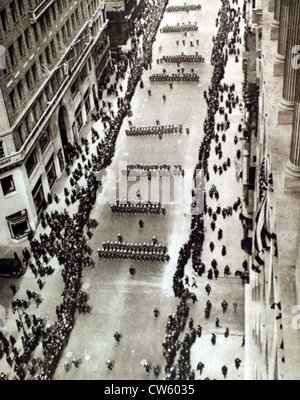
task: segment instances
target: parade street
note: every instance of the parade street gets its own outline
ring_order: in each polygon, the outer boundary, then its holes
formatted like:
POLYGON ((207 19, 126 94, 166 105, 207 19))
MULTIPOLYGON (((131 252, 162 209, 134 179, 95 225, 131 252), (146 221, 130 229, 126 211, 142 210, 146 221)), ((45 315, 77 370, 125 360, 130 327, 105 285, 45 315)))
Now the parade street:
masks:
MULTIPOLYGON (((174 296, 172 284, 179 251, 190 235, 190 200, 186 204, 166 206, 166 216, 133 216, 112 214, 109 204, 103 205, 97 202, 91 216, 100 223, 91 241, 96 268, 83 271, 82 288, 88 293, 91 315, 77 315, 76 323, 55 374, 54 379, 147 379, 144 364, 159 365, 162 371, 159 378, 163 378, 165 364, 162 345, 168 316, 176 312, 178 301, 174 296), (98 260, 97 251, 104 241, 116 241, 119 233, 127 243, 150 243, 153 236, 168 247, 170 262, 161 264, 116 260, 98 260), (74 357, 81 361, 78 369, 72 368, 66 373, 64 366, 65 362, 71 362, 74 357), (132 264, 136 272, 133 280, 129 273, 129 269, 132 264), (114 338, 115 331, 122 336, 118 345, 114 338), (113 361, 113 368, 110 372, 106 365, 107 360, 113 361), (153 312, 156 307, 160 313, 159 318, 155 320, 153 312), (138 224, 141 218, 145 224, 142 230, 138 224)), ((198 22, 199 32, 188 32, 187 37, 182 33, 158 33, 154 48, 152 68, 145 72, 142 77, 144 88, 138 87, 131 103, 133 116, 125 120, 117 141, 116 152, 111 168, 118 175, 120 162, 128 163, 181 165, 184 170, 196 168, 198 152, 203 137, 203 126, 207 113, 207 105, 203 95, 210 84, 213 68, 210 61, 213 45, 213 36, 217 34, 216 19, 221 2, 217 0, 202 3, 202 10, 176 13, 165 13, 161 26, 198 22), (164 68, 170 74, 177 72, 177 64, 156 63, 163 56, 183 53, 193 55, 196 51, 206 59, 202 64, 180 64, 188 74, 193 69, 200 77, 200 83, 174 83, 173 88, 163 83, 150 83, 149 75, 163 73, 164 68), (125 133, 129 119, 134 126, 154 126, 157 120, 163 125, 183 125, 183 133, 160 137, 148 136, 127 137, 125 133), (186 127, 191 131, 187 136, 186 127)), ((221 367, 228 366, 228 379, 243 379, 243 363, 237 372, 234 361, 238 358, 243 361, 244 309, 244 290, 241 279, 235 276, 235 272, 243 269, 242 264, 246 257, 241 249, 242 227, 237 213, 230 220, 219 216, 215 233, 210 228, 211 218, 206 217, 206 236, 202 261, 208 265, 215 257, 219 263, 220 276, 218 280, 209 281, 205 276, 199 279, 188 264, 187 273, 191 284, 194 276, 197 288, 192 289, 199 301, 190 308, 195 327, 200 323, 204 332, 192 348, 191 357, 192 367, 195 372, 199 361, 205 365, 201 379, 223 379, 221 367), (203 318, 208 297, 204 289, 209 282, 212 289, 210 300, 213 306, 210 320, 203 318), (220 304, 225 300, 229 304, 228 311, 224 315, 220 304), (231 275, 225 278, 223 272, 226 265, 230 265, 231 275), (224 238, 220 243, 216 235, 219 229, 223 230, 224 238), (212 333, 216 333, 217 341, 214 347, 210 341, 212 333), (211 253, 209 245, 213 240, 217 248, 211 253), (223 244, 227 249, 227 254, 224 258, 221 253, 223 244), (224 337, 225 328, 230 328, 229 338, 224 337), (215 327, 216 318, 220 319, 220 328, 215 327)), ((227 132, 227 140, 223 147, 224 154, 222 163, 229 157, 232 162, 231 168, 220 176, 213 173, 213 165, 221 163, 213 154, 209 162, 210 181, 206 183, 206 192, 215 184, 220 194, 219 202, 208 198, 208 206, 226 208, 233 205, 242 194, 242 182, 236 178, 239 174, 236 159, 237 150, 242 148, 242 141, 234 146, 234 138, 238 133, 238 127, 243 118, 243 111, 237 107, 230 116, 231 127, 227 132)), ((237 85, 235 94, 242 98, 242 83, 243 79, 242 62, 236 63, 233 55, 228 62, 224 83, 237 85)), ((115 182, 108 177, 105 181, 104 190, 114 188, 115 182)), ((172 0, 169 5, 177 5, 178 1, 172 0)), ((196 371, 196 380, 201 378, 196 371)), ((191 193, 192 186, 187 189, 191 193)), ((152 372, 149 379, 154 377, 152 372)))

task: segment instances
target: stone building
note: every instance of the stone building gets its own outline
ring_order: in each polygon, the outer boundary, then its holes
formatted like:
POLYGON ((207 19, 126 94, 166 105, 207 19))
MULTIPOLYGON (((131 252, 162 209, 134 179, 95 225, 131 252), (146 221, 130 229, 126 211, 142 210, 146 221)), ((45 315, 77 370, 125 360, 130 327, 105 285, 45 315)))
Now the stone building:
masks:
POLYGON ((133 26, 134 21, 138 13, 142 6, 144 0, 105 0, 107 15, 109 22, 109 34, 110 40, 112 47, 114 47, 126 44, 133 26))
POLYGON ((0 231, 1 245, 14 245, 22 242, 32 230, 35 230, 49 194, 65 169, 66 161, 65 147, 77 141, 81 130, 87 122, 94 107, 98 92, 98 83, 104 70, 110 61, 110 48, 107 33, 107 22, 103 0, 2 0, 0 6, 0 43, 1 47, 0 94, 0 231))
POLYGON ((300 370, 299 303, 300 299, 299 276, 300 259, 299 254, 300 212, 300 38, 300 4, 299 0, 245 1, 244 13, 248 23, 248 31, 246 35, 247 48, 244 57, 246 116, 247 127, 244 132, 243 170, 244 188, 244 216, 245 235, 243 242, 249 253, 250 284, 246 289, 246 379, 300 379, 300 370))

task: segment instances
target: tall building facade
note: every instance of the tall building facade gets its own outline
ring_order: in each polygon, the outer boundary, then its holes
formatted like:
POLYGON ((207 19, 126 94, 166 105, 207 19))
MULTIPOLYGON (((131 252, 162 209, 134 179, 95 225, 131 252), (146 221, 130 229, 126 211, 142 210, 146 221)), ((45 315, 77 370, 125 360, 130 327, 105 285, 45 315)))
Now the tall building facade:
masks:
POLYGON ((245 236, 243 241, 249 255, 250 282, 246 290, 246 379, 276 380, 300 379, 300 348, 299 323, 300 277, 299 273, 300 259, 299 255, 300 239, 300 98, 300 0, 247 0, 244 7, 244 15, 247 21, 248 30, 245 36, 247 48, 244 57, 246 116, 247 127, 244 133, 243 175, 244 179, 244 216, 245 236))
POLYGON ((1 48, 0 113, 0 236, 2 245, 12 245, 20 243, 27 238, 28 234, 36 229, 40 215, 55 184, 64 171, 67 160, 67 146, 78 140, 80 132, 88 120, 97 100, 99 83, 104 70, 110 61, 110 46, 107 34, 107 20, 103 0, 2 0, 0 6, 0 42, 1 48))
POLYGON ((142 7, 144 0, 105 0, 107 15, 109 22, 109 33, 111 45, 115 47, 126 44, 131 32, 133 25, 135 19, 142 7))

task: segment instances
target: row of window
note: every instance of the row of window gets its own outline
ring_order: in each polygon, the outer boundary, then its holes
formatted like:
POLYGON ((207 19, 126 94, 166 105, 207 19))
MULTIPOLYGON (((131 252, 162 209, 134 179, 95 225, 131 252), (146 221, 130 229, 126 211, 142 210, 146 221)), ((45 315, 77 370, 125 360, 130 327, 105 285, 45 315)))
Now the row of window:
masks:
MULTIPOLYGON (((15 29, 14 25, 20 21, 25 14, 24 4, 24 0, 13 0, 9 5, 9 6, 0 11, 1 26, 3 33, 7 33, 9 31, 15 29)), ((47 8, 43 14, 39 18, 41 26, 42 32, 46 32, 46 26, 51 26, 51 20, 50 13, 52 16, 53 22, 57 20, 57 13, 62 14, 63 10, 67 8, 68 4, 66 0, 56 0, 51 6, 47 8)), ((29 8, 25 11, 33 11, 42 1, 36 2, 29 1, 29 8)))
POLYGON ((4 33, 8 31, 11 26, 13 29, 13 24, 17 23, 24 14, 25 13, 24 8, 24 1, 22 0, 13 0, 8 6, 8 7, 2 10, 1 9, 0 16, 2 27, 2 29, 4 33))
MULTIPOLYGON (((42 115, 46 109, 49 103, 57 93, 65 78, 63 69, 59 69, 45 87, 44 91, 40 95, 35 103, 30 109, 28 113, 22 120, 22 122, 18 129, 19 131, 19 136, 21 144, 25 142, 29 134, 34 128, 40 119, 42 115)), ((74 91, 81 85, 84 80, 88 75, 88 69, 91 70, 91 63, 92 62, 88 61, 87 66, 84 66, 81 74, 80 74, 76 84, 76 88, 72 86, 72 94, 74 97, 74 91)), ((74 49, 75 54, 80 54, 80 50, 81 46, 85 46, 83 42, 78 43, 79 48, 77 52, 74 49)), ((14 95, 16 96, 18 92, 14 91, 14 95)), ((14 101, 20 101, 18 100, 14 99, 14 101)))
MULTIPOLYGON (((75 112, 75 122, 72 128, 73 128, 74 137, 77 137, 78 132, 82 129, 83 125, 82 108, 82 102, 80 104, 75 112)), ((34 150, 27 159, 25 163, 25 167, 27 172, 28 177, 30 178, 34 171, 38 163, 37 155, 36 154, 36 150, 34 150)), ((48 146, 51 141, 51 134, 49 128, 44 131, 43 135, 39 138, 39 144, 42 154, 44 154, 48 146)), ((84 104, 87 116, 91 110, 90 93, 89 88, 84 95, 84 104)), ((47 171, 47 166, 46 169, 47 171)))
MULTIPOLYGON (((77 31, 80 24, 79 8, 77 8, 71 17, 51 41, 49 45, 45 49, 45 61, 43 55, 40 56, 40 64, 49 67, 53 64, 53 62, 57 57, 57 53, 59 53, 63 50, 63 46, 68 44, 74 36, 74 32, 77 31)), ((13 43, 8 49, 8 59, 9 63, 8 64, 11 69, 13 69, 17 67, 19 63, 23 62, 22 59, 24 56, 28 56, 29 51, 32 47, 32 42, 30 33, 28 27, 17 39, 16 43, 13 43)), ((38 37, 36 35, 34 40, 38 41, 38 37)), ((8 70, 4 70, 4 74, 6 74, 8 70)))
MULTIPOLYGON (((17 86, 10 92, 9 96, 12 109, 15 111, 23 106, 26 101, 31 95, 43 75, 47 73, 46 69, 52 65, 57 56, 57 48, 59 47, 60 39, 60 35, 58 32, 55 39, 52 40, 45 50, 45 55, 41 54, 38 63, 35 62, 32 66, 26 73, 24 78, 18 82, 17 86)), ((48 90, 46 87, 47 102, 53 98, 52 94, 56 92, 57 87, 60 85, 63 79, 63 72, 61 69, 51 81, 48 90)), ((69 68, 72 68, 76 61, 77 56, 80 55, 84 47, 84 41, 77 43, 70 53, 70 59, 69 68)))

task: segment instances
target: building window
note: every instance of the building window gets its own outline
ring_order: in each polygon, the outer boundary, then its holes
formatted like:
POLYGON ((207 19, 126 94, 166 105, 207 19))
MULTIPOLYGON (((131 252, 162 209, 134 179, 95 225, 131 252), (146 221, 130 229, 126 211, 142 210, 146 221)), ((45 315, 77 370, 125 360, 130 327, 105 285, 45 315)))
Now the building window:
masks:
POLYGON ((52 156, 46 166, 46 171, 49 184, 50 188, 52 189, 53 185, 54 186, 57 176, 54 161, 54 156, 52 156))
POLYGON ((56 16, 56 12, 55 7, 53 4, 51 8, 52 12, 53 19, 55 22, 57 17, 56 16))
POLYGON ((5 9, 1 11, 1 19, 3 31, 6 32, 8 27, 7 20, 7 14, 5 9))
POLYGON ((72 27, 73 31, 77 30, 76 29, 75 15, 74 13, 71 17, 72 27))
POLYGON ((20 16, 22 16, 24 12, 23 7, 23 0, 18 0, 18 4, 20 16))
POLYGON ((64 26, 63 25, 62 30, 63 42, 66 44, 68 40, 67 38, 66 31, 66 27, 64 26))
POLYGON ((36 63, 34 63, 32 67, 32 74, 34 82, 37 82, 38 80, 38 72, 36 63))
POLYGON ((15 56, 14 45, 11 45, 8 50, 9 52, 10 61, 12 66, 14 66, 16 62, 15 56))
POLYGON ((83 83, 88 76, 87 65, 84 65, 84 66, 81 71, 80 74, 81 83, 82 81, 83 83))
POLYGON ((78 86, 78 82, 76 80, 75 82, 71 87, 71 93, 73 98, 75 98, 75 97, 77 94, 79 90, 78 86))
POLYGON ((40 145, 42 153, 44 153, 47 147, 51 140, 50 139, 50 135, 48 129, 43 133, 43 134, 41 138, 40 139, 40 145))
POLYGON ((30 47, 30 40, 29 29, 27 29, 24 31, 25 39, 25 40, 27 48, 28 50, 30 47))
POLYGON ((32 83, 31 78, 30 71, 28 71, 25 76, 26 81, 29 92, 32 88, 32 83))
POLYGON ((26 162, 25 165, 28 176, 29 177, 31 176, 37 164, 37 160, 35 152, 33 152, 29 157, 26 162))
POLYGON ((11 234, 12 238, 15 239, 19 240, 26 236, 30 233, 30 230, 28 220, 27 210, 23 210, 23 211, 17 213, 6 218, 11 234))
POLYGON ((13 176, 9 176, 2 179, 1 178, 1 182, 2 190, 5 197, 7 195, 14 192, 15 190, 15 186, 13 178, 13 176))
POLYGON ((14 2, 10 3, 11 16, 12 16, 13 23, 15 23, 17 21, 16 14, 15 6, 15 2, 13 1, 14 2))
POLYGON ((90 57, 88 60, 88 68, 90 72, 92 69, 92 65, 90 57))
POLYGON ((18 93, 21 103, 23 100, 24 93, 23 89, 23 85, 22 81, 20 81, 17 86, 18 93))
POLYGON ((47 60, 48 65, 50 65, 52 61, 51 60, 50 52, 49 45, 45 50, 46 58, 46 62, 47 60))
POLYGON ((45 34, 46 32, 46 28, 45 23, 43 15, 40 19, 40 26, 42 34, 45 34))
POLYGON ((74 137, 76 141, 78 138, 78 133, 77 122, 75 121, 72 126, 73 137, 74 137))
POLYGON ((55 44, 53 39, 50 44, 51 49, 52 57, 55 59, 57 55, 56 50, 55 44))
POLYGON ((36 210, 39 215, 45 205, 45 198, 42 185, 42 181, 40 177, 35 187, 32 192, 32 195, 36 210))
POLYGON ((91 105, 90 100, 89 90, 85 93, 84 97, 84 101, 86 110, 86 114, 88 115, 91 109, 91 105))
POLYGON ((0 159, 5 157, 5 155, 3 141, 0 141, 0 159))
POLYGON ((75 117, 77 124, 78 132, 80 131, 83 125, 83 120, 82 116, 81 105, 77 108, 75 115, 75 117))
POLYGON ((64 159, 62 149, 60 149, 58 153, 58 158, 61 172, 63 171, 65 166, 64 161, 64 159))
POLYGON ((70 20, 68 20, 66 24, 67 32, 68 37, 71 38, 72 35, 70 23, 70 20))
POLYGON ((62 13, 62 9, 61 0, 57 0, 57 6, 59 13, 62 13))
POLYGON ((45 13, 45 18, 46 24, 48 28, 51 27, 51 20, 49 10, 46 10, 45 13))
POLYGON ((35 25, 32 25, 32 30, 33 28, 34 36, 37 43, 39 40, 39 36, 38 31, 37 24, 33 24, 35 25))
POLYGON ((11 105, 14 111, 17 107, 17 105, 15 91, 14 89, 10 94, 9 93, 11 105))
POLYGON ((22 57, 24 54, 23 38, 22 35, 20 35, 17 40, 18 42, 19 52, 22 57))

